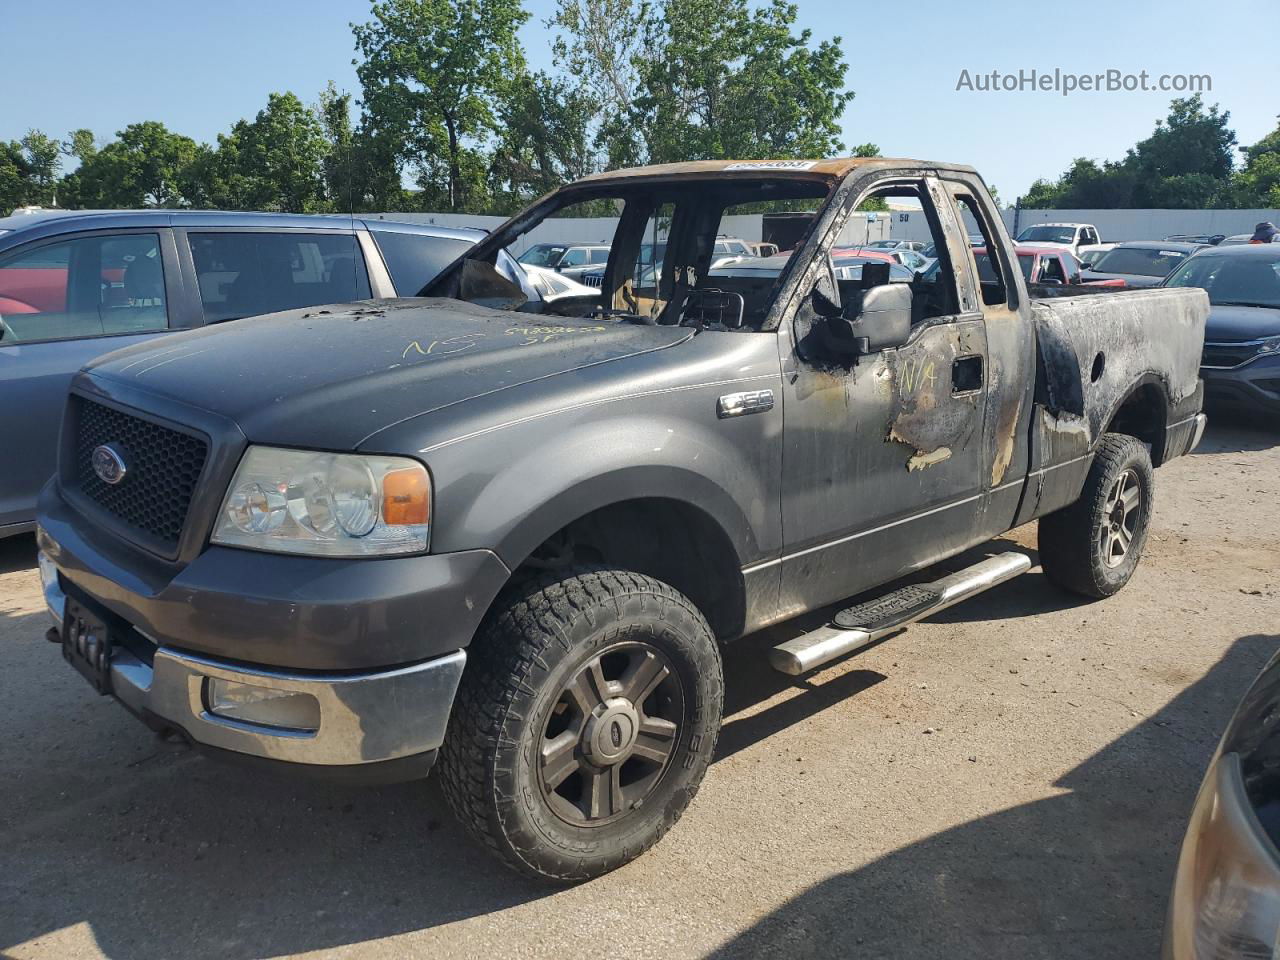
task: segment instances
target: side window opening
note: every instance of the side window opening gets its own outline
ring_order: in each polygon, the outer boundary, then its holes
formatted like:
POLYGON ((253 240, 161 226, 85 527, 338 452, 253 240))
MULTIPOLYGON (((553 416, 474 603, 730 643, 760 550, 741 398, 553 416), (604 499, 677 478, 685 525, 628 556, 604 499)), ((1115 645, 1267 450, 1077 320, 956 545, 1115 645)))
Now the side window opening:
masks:
POLYGON ((479 304, 546 315, 619 320, 664 325, 680 324, 720 330, 762 330, 771 316, 794 249, 803 242, 835 186, 826 176, 692 177, 674 182, 624 182, 553 196, 521 225, 481 242, 480 251, 447 270, 421 292, 425 295, 452 297, 479 304), (500 303, 480 289, 473 274, 491 264, 496 250, 504 246, 520 252, 520 262, 527 271, 538 270, 540 262, 555 262, 558 279, 574 281, 565 295, 500 303), (786 211, 791 240, 784 244, 778 233, 770 234, 768 219, 773 211, 786 211), (756 256, 756 246, 771 253, 782 247, 776 259, 756 256))
MULTIPOLYGON (((1002 305, 1010 302, 1010 283, 1007 279, 1003 253, 996 239, 997 235, 984 215, 981 206, 970 193, 960 189, 953 194, 961 209, 967 230, 981 236, 983 241, 981 250, 989 255, 985 268, 979 268, 975 261, 975 267, 978 271, 982 300, 985 305, 1002 305)), ((977 257, 979 250, 975 249, 972 253, 977 257)))
POLYGON ((891 183, 861 198, 859 206, 864 208, 868 201, 879 200, 904 212, 917 210, 930 235, 920 246, 931 245, 937 255, 934 260, 916 259, 913 251, 905 251, 910 256, 902 257, 903 251, 873 247, 865 238, 869 229, 868 222, 857 216, 846 225, 830 253, 842 304, 861 298, 865 289, 883 282, 909 284, 912 291, 912 324, 959 313, 956 276, 948 255, 944 232, 937 210, 922 181, 891 183), (886 281, 884 269, 875 265, 880 261, 888 269, 886 281), (904 259, 917 265, 914 270, 903 263, 904 259))

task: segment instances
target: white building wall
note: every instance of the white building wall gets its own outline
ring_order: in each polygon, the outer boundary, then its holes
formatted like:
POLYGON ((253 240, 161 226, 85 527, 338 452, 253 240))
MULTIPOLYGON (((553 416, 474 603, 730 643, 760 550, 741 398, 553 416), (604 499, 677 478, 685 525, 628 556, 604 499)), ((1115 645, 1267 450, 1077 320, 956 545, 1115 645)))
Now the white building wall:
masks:
MULTIPOLYGON (((1270 209, 1225 210, 1221 209, 1187 210, 1155 209, 1103 210, 1094 209, 1054 210, 1032 210, 1007 208, 1001 212, 1006 226, 1013 235, 1016 214, 1018 231, 1036 223, 1051 222, 1071 222, 1092 223, 1097 227, 1104 242, 1161 239, 1176 234, 1223 234, 1227 236, 1252 233, 1257 223, 1264 221, 1280 224, 1280 210, 1270 209)), ((929 231, 922 212, 894 212, 892 216, 892 236, 897 239, 929 240, 929 231)), ((976 228, 966 213, 966 229, 976 233, 976 228)))

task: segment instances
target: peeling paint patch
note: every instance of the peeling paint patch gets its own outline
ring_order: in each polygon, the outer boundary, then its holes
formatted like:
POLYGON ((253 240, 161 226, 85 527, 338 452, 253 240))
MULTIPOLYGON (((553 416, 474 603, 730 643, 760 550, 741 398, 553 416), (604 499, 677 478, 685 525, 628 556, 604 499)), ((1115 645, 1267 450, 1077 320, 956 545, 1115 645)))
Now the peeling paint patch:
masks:
POLYGON ((951 448, 944 446, 928 453, 918 452, 907 461, 907 469, 912 472, 925 469, 950 458, 952 454, 951 448))

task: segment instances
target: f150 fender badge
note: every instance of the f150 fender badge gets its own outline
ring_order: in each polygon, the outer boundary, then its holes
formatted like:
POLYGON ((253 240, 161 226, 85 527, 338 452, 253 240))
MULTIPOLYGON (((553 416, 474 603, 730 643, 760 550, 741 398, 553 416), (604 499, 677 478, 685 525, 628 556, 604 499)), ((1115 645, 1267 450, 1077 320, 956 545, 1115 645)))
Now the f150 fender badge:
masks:
POLYGON ((774 407, 774 392, 770 389, 735 393, 720 396, 717 403, 717 416, 721 419, 768 411, 774 407))
POLYGON ((109 445, 100 445, 93 450, 91 457, 91 465, 96 476, 104 483, 111 485, 119 484, 125 477, 128 471, 127 465, 122 455, 116 449, 109 445))

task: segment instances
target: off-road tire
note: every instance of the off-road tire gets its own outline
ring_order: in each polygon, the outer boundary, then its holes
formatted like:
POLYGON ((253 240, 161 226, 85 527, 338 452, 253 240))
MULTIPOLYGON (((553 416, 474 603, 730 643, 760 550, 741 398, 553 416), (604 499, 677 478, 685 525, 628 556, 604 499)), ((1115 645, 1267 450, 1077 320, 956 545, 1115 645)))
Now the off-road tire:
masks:
POLYGON ((1140 560, 1149 529, 1154 498, 1154 474, 1147 448, 1141 441, 1129 435, 1109 433, 1103 437, 1078 500, 1070 506, 1040 519, 1038 528, 1040 561, 1045 575, 1062 588, 1088 597, 1101 599, 1113 595, 1128 583, 1140 560), (1113 495, 1122 479, 1135 481, 1140 497, 1131 537, 1122 557, 1107 559, 1106 529, 1113 524, 1113 495))
POLYGON ((650 577, 616 569, 584 565, 526 582, 498 600, 471 646, 438 765, 445 799, 467 831, 518 873, 561 884, 587 880, 622 866, 654 845, 679 818, 698 789, 714 750, 723 708, 722 666, 716 639, 701 612, 676 589, 650 577), (541 752, 552 712, 564 709, 565 685, 598 657, 627 644, 647 644, 665 660, 681 691, 681 717, 668 761, 644 800, 606 822, 576 826, 559 816, 543 785, 541 752))

